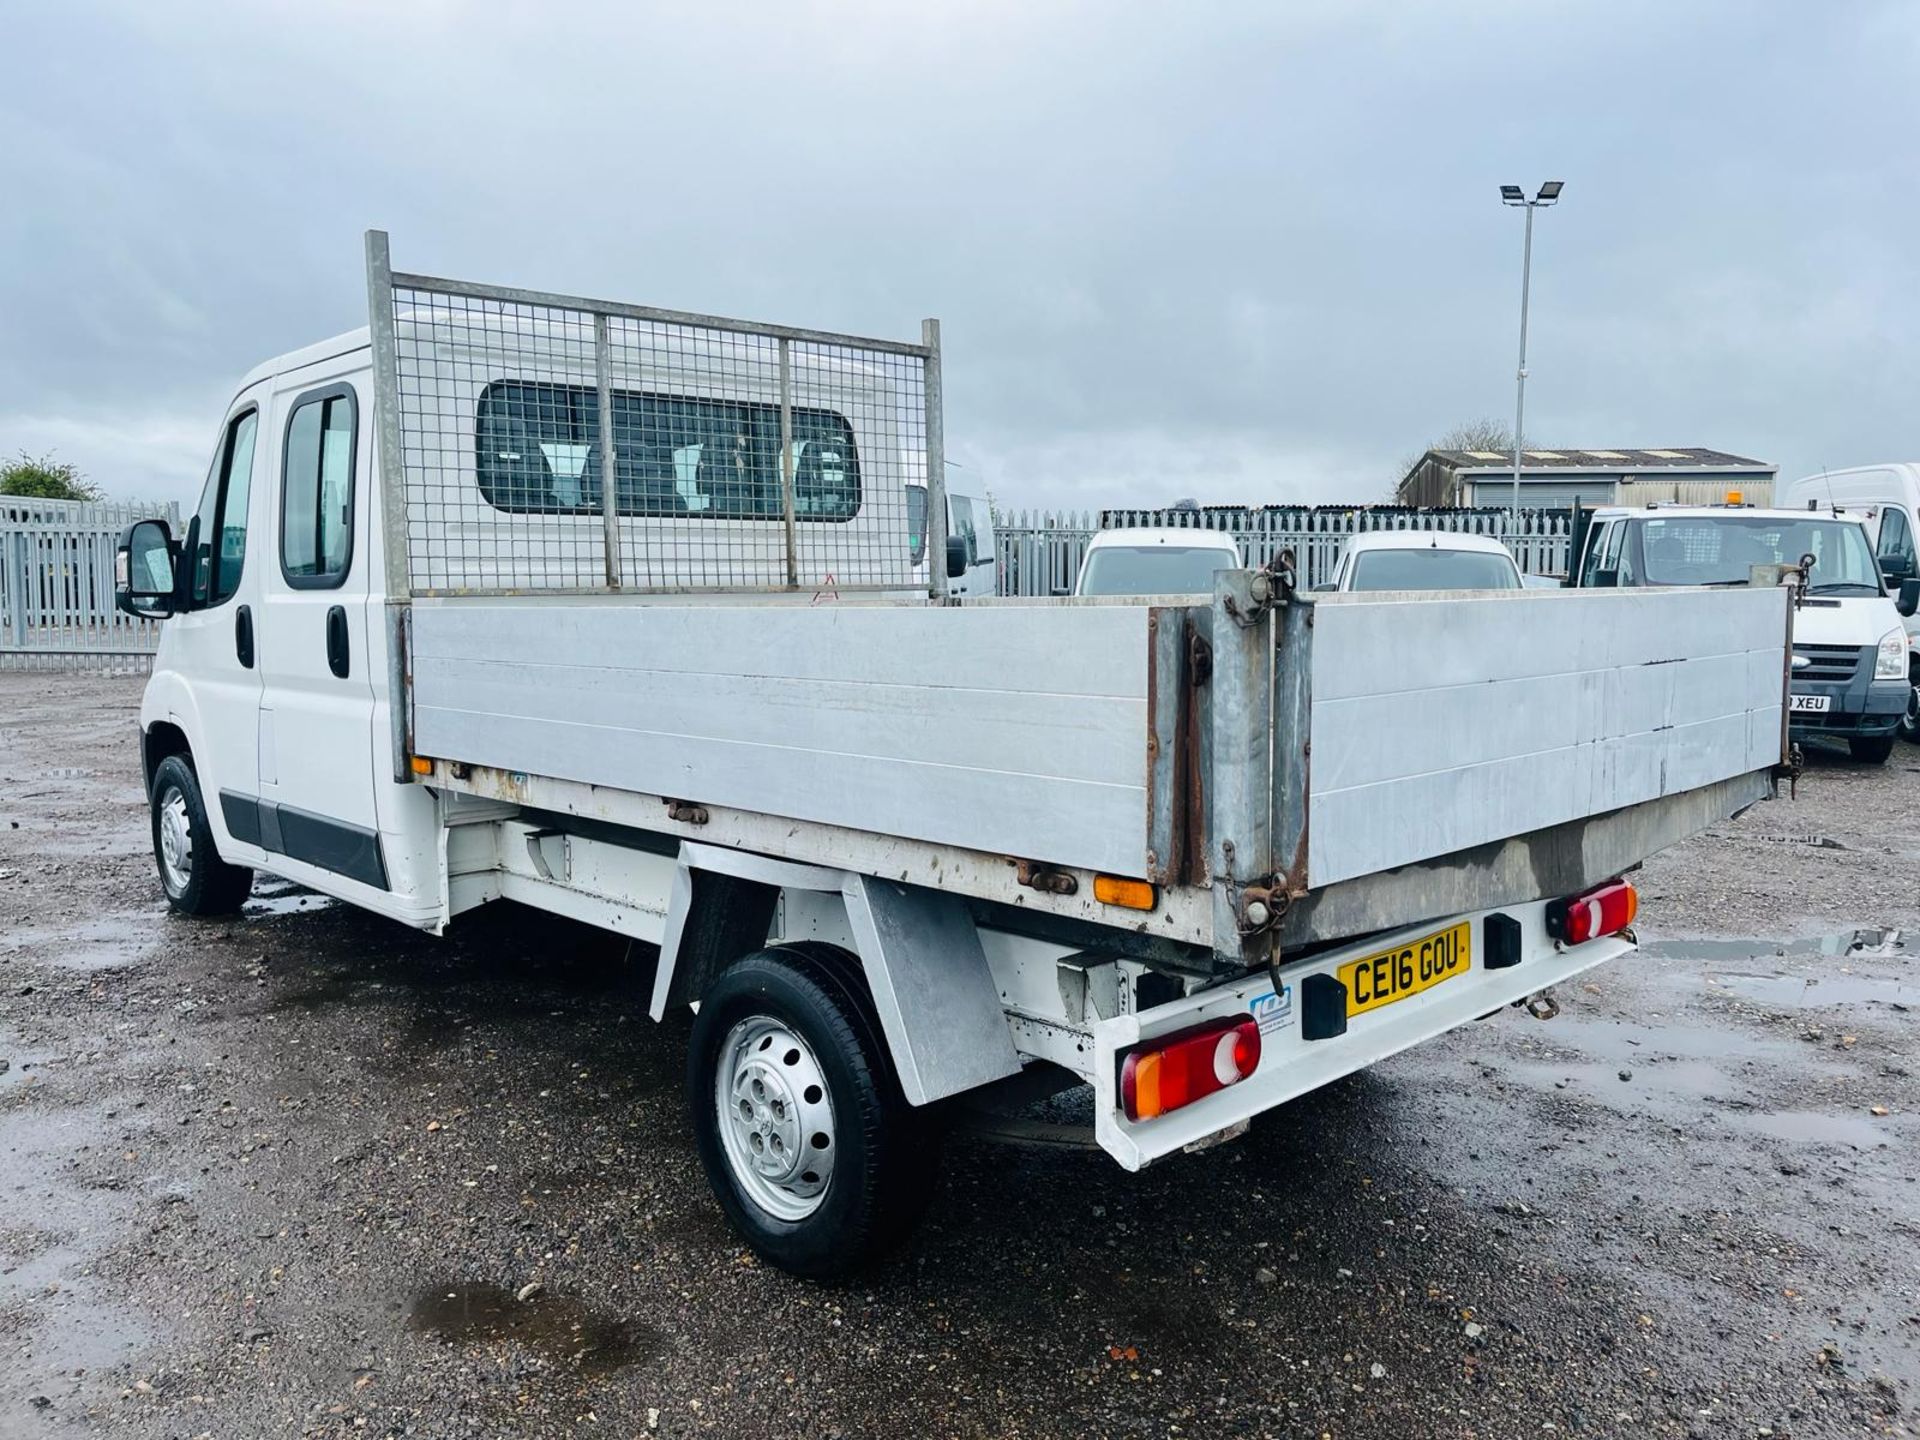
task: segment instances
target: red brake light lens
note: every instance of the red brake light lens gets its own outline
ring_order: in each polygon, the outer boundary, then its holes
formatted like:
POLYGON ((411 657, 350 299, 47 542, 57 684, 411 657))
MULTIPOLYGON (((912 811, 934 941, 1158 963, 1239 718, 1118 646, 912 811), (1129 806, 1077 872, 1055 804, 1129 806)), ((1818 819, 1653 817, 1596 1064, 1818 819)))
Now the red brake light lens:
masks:
POLYGON ((1617 879, 1575 896, 1549 903, 1546 910, 1546 927, 1550 936, 1570 946, 1617 933, 1631 924, 1637 914, 1637 892, 1632 884, 1622 879, 1617 879))
POLYGON ((1261 1037, 1257 1022, 1250 1017, 1211 1023, 1164 1037, 1127 1054, 1122 1065, 1120 1090, 1124 1112, 1131 1121, 1147 1120, 1184 1106, 1245 1079, 1257 1069, 1261 1054, 1261 1037))

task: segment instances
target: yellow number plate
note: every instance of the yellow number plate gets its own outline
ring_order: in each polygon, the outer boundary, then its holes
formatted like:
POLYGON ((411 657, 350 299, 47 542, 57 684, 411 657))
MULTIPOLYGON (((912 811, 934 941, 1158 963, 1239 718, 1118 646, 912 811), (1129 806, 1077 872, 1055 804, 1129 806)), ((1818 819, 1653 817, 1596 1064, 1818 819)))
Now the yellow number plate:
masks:
POLYGON ((1379 1008, 1466 973, 1470 967, 1470 923, 1462 922, 1439 932, 1346 963, 1336 972, 1347 990, 1347 1012, 1350 1017, 1379 1008))

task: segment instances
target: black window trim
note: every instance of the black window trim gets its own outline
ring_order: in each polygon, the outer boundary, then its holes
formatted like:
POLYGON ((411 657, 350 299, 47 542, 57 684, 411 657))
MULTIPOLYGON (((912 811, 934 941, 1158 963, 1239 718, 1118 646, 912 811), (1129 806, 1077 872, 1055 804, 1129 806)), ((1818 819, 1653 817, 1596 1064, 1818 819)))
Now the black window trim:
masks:
MULTIPOLYGON (((239 571, 232 589, 215 601, 212 597, 218 592, 222 557, 218 538, 223 532, 230 489, 234 439, 239 425, 249 414, 255 417, 254 451, 250 465, 258 461, 260 407, 258 402, 248 402, 228 416, 223 425, 216 453, 218 472, 211 536, 205 538, 210 550, 206 598, 202 600, 194 594, 194 572, 197 556, 186 555, 185 587, 188 611, 197 612, 215 610, 235 599, 245 572, 245 548, 241 550, 239 571)), ((251 473, 248 490, 249 508, 252 502, 251 473)), ((249 514, 247 534, 251 538, 251 518, 249 514)))
MULTIPOLYGON (((534 380, 499 375, 483 384, 474 404, 475 488, 484 503, 497 514, 597 520, 603 515, 602 506, 545 507, 500 505, 480 480, 478 446, 481 407, 500 387, 519 386, 593 396, 595 387, 570 381, 534 380)), ((846 439, 853 458, 854 508, 845 515, 795 514, 796 525, 820 524, 839 525, 857 521, 866 507, 867 486, 858 434, 851 414, 825 405, 793 406, 790 413, 795 421, 805 415, 828 416, 846 427, 846 439)), ((726 515, 704 511, 662 514, 619 507, 616 512, 622 518, 712 523, 784 525, 781 514, 744 516, 726 515)), ((721 405, 763 406, 777 411, 779 402, 639 389, 615 388, 611 398, 721 405)))
MULTIPOLYGON (((282 578, 290 588, 298 590, 324 590, 341 588, 351 573, 355 551, 358 427, 358 396, 350 381, 338 380, 297 394, 289 407, 282 433, 281 466, 277 530, 277 557, 282 578), (350 417, 347 483, 347 546, 342 568, 336 573, 301 576, 288 572, 285 548, 291 427, 295 417, 306 405, 341 398, 347 399, 350 417)), ((316 524, 315 543, 317 562, 320 531, 316 524)), ((324 436, 326 414, 323 409, 321 419, 324 436)), ((316 476, 315 500, 318 504, 319 488, 316 476)), ((319 453, 324 461, 324 443, 319 453)))
POLYGON ((1882 505, 1881 523, 1875 538, 1874 549, 1876 563, 1882 560, 1890 553, 1884 547, 1889 528, 1889 521, 1897 517, 1904 549, 1898 553, 1911 557, 1920 551, 1920 544, 1916 544, 1916 533, 1911 519, 1902 505, 1890 502, 1882 505))

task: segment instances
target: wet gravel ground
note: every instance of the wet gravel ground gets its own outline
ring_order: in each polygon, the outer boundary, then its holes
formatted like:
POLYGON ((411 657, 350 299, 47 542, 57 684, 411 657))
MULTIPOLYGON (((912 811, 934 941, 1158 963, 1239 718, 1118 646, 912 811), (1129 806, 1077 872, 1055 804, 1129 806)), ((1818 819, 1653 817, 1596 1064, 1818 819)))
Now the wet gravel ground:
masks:
POLYGON ((0 1436, 601 1435, 849 1436, 1911 1436, 1920 1388, 1920 979, 1907 948, 1855 930, 1920 929, 1920 751, 1902 748, 1884 770, 1817 755, 1795 801, 1768 804, 1651 862, 1643 876, 1643 952, 1569 987, 1552 1022, 1509 1011, 1282 1109, 1241 1140, 1131 1177, 1096 1152, 1012 1146, 961 1133, 913 1248, 851 1287, 823 1290, 762 1267, 725 1230, 701 1180, 681 1096, 685 1025, 644 1020, 648 959, 525 914, 479 914, 437 941, 264 879, 243 918, 199 925, 168 916, 152 872, 135 749, 136 682, 0 673, 0 1436))

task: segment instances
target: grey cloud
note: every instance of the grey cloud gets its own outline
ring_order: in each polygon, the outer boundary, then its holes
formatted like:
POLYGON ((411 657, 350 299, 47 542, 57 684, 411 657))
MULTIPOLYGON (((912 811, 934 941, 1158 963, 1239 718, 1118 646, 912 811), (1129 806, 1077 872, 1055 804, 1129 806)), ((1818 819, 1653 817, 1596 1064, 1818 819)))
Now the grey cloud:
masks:
POLYGON ((927 313, 946 326, 949 448, 1009 505, 1377 497, 1400 457, 1460 419, 1510 409, 1520 228, 1494 197, 1498 182, 1566 178, 1567 198, 1539 224, 1529 433, 1567 444, 1707 444, 1764 454, 1792 472, 1920 450, 1907 417, 1920 363, 1915 71, 1920 25, 1912 6, 1776 7, 1653 4, 1233 7, 821 4, 779 9, 582 4, 37 7, 12 23, 31 64, 1 98, 0 451, 50 438, 115 491, 190 495, 224 390, 256 360, 361 322, 360 231, 390 228, 401 266, 882 334, 910 334, 927 313))

